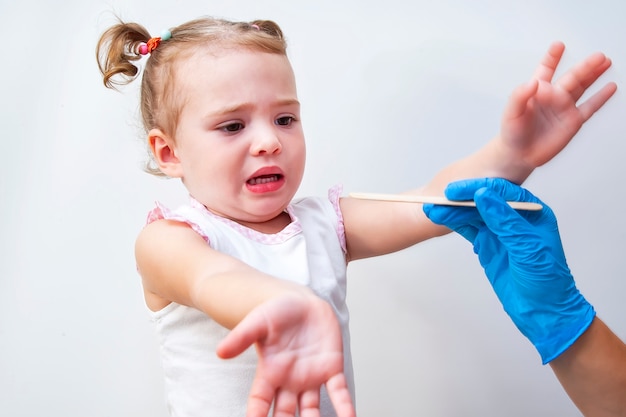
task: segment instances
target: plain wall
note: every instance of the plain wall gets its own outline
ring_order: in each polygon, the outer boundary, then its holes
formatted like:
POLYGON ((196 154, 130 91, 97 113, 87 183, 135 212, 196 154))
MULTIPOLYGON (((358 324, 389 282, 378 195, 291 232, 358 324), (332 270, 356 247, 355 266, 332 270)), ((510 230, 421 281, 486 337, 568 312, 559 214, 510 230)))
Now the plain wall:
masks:
MULTIPOLYGON (((161 30, 205 14, 243 20, 266 18, 277 21, 285 31, 298 83, 308 150, 308 163, 300 195, 325 195, 328 188, 340 182, 346 191, 396 192, 420 186, 445 165, 479 148, 497 133, 504 104, 513 88, 529 79, 552 40, 563 40, 567 47, 558 74, 598 49, 610 56, 615 64, 592 90, 610 80, 626 88, 626 3, 616 0, 488 0, 284 1, 68 0, 61 2, 1 0, 0 114, 2 137, 0 172, 0 415, 13 416, 166 417, 156 340, 143 301, 133 256, 133 242, 155 200, 173 206, 185 200, 184 188, 177 180, 161 180, 141 172, 144 151, 137 109, 138 82, 118 93, 104 88, 95 63, 96 38, 113 22, 111 11, 146 26, 156 37, 161 30)), ((502 310, 467 242, 454 234, 384 257, 356 262, 349 267, 349 300, 359 416, 569 416, 579 415, 548 368, 502 310)), ((624 296, 626 292, 626 224, 624 206, 626 102, 620 90, 583 128, 565 151, 532 175, 525 185, 555 209, 569 263, 580 289, 619 336, 626 339, 624 296)))

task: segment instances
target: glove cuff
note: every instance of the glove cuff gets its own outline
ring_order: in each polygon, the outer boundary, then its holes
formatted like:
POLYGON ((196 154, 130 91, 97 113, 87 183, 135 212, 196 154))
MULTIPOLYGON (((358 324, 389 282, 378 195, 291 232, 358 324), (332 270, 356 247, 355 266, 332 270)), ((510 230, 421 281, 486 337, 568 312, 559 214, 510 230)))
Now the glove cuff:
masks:
POLYGON ((559 328, 554 336, 548 339, 540 341, 534 344, 541 357, 543 365, 547 364, 558 357, 577 341, 580 336, 588 329, 596 315, 595 310, 591 304, 586 303, 586 308, 581 313, 579 318, 572 324, 559 328))

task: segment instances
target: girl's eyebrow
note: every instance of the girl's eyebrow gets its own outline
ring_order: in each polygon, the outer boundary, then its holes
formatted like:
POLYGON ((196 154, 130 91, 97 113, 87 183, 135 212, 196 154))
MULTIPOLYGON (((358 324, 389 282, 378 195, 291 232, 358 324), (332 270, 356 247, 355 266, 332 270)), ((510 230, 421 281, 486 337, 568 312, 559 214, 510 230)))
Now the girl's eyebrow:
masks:
MULTIPOLYGON (((250 102, 241 103, 230 106, 226 106, 215 110, 211 112, 205 116, 206 118, 211 117, 228 115, 240 111, 244 111, 249 110, 255 106, 255 104, 250 102)), ((296 106, 300 107, 300 102, 296 99, 285 99, 281 100, 278 100, 272 103, 273 106, 281 107, 288 106, 296 106)))

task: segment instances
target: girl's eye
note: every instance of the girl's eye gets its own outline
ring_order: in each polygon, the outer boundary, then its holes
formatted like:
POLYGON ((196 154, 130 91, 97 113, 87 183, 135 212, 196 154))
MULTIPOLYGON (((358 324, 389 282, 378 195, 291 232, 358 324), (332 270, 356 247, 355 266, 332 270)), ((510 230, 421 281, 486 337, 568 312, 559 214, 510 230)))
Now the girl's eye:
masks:
POLYGON ((294 117, 290 116, 284 116, 277 119, 276 118, 275 124, 282 126, 289 126, 294 121, 294 117))
POLYGON ((228 133, 234 133, 239 131, 243 129, 244 127, 243 123, 235 122, 237 123, 232 123, 222 126, 220 129, 228 133))

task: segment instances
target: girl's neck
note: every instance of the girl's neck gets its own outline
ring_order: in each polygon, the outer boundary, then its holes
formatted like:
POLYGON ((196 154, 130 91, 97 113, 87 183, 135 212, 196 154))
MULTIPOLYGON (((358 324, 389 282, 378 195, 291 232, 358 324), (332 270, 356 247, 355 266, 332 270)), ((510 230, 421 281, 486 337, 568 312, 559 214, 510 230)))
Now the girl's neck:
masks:
POLYGON ((266 234, 274 234, 278 233, 287 227, 292 221, 290 215, 286 211, 282 211, 279 215, 268 221, 260 223, 252 222, 247 222, 238 221, 236 222, 242 225, 258 232, 266 234))

